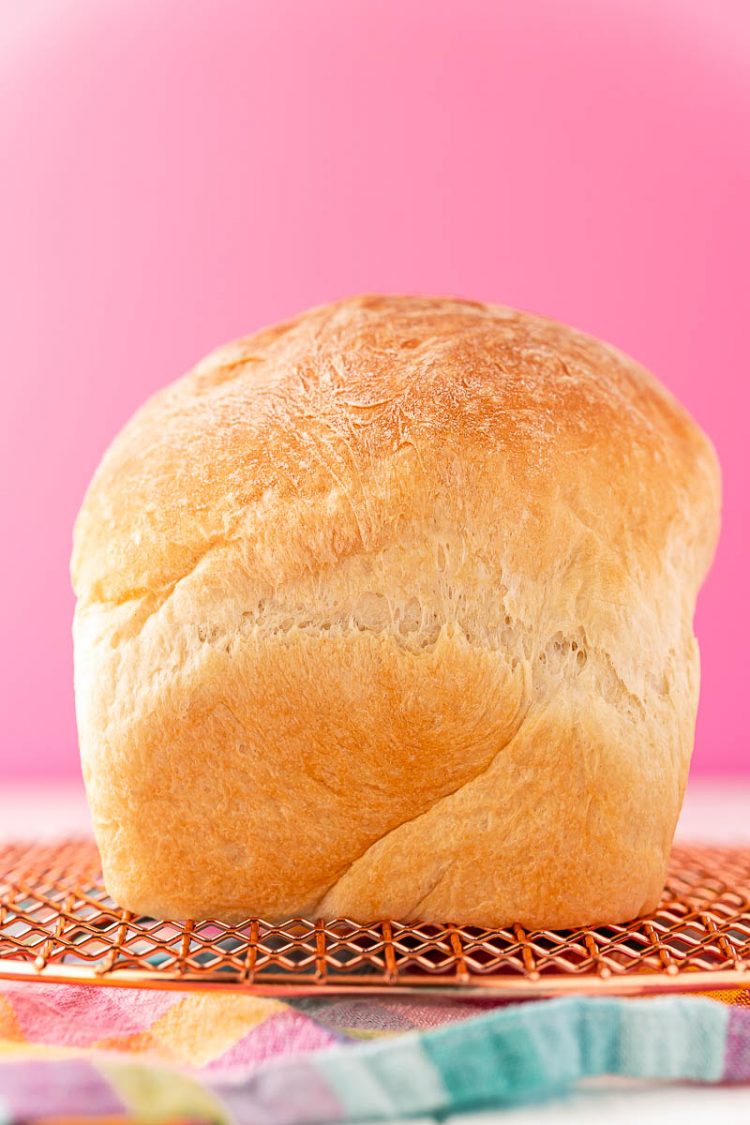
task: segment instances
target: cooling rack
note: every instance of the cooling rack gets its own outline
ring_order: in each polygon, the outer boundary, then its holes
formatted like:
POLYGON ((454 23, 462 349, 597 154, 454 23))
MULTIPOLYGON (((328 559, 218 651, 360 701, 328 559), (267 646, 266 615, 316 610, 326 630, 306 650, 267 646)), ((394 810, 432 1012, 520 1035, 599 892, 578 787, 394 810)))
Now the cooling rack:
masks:
POLYGON ((345 919, 292 919, 275 925, 256 918, 232 927, 216 921, 185 922, 157 921, 120 910, 104 891, 96 847, 85 839, 53 844, 0 846, 0 978, 163 988, 231 988, 272 995, 448 990, 516 996, 560 995, 568 992, 622 994, 750 987, 750 849, 689 846, 675 847, 661 904, 653 916, 628 924, 567 931, 527 931, 518 925, 496 931, 461 925, 403 924, 391 920, 364 925, 345 919))

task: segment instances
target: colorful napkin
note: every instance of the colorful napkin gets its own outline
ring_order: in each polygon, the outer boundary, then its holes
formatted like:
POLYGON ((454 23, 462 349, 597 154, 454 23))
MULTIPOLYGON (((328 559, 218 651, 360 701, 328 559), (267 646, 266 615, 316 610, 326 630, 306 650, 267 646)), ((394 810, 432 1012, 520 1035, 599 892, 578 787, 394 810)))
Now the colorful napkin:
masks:
POLYGON ((300 998, 289 1001, 218 991, 181 992, 34 983, 5 985, 0 991, 0 1124, 53 1123, 230 1123, 241 1125, 308 1125, 346 1121, 372 1121, 502 1106, 558 1094, 585 1076, 603 1075, 719 1083, 750 1081, 750 991, 649 999, 567 998, 518 1004, 458 998, 300 998))

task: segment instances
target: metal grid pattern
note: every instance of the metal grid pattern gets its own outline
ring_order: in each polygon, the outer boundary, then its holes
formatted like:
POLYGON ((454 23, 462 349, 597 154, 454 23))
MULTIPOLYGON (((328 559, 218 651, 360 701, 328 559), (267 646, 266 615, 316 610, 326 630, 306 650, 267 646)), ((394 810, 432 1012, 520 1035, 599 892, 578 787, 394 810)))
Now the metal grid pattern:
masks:
POLYGON ((225 987, 276 995, 458 988, 512 996, 551 995, 568 992, 627 993, 750 987, 750 849, 676 847, 661 905, 653 916, 633 923, 562 932, 528 932, 518 925, 497 931, 458 925, 405 924, 385 921, 362 926, 349 920, 290 920, 276 926, 255 918, 235 927, 212 921, 177 923, 137 917, 116 907, 103 888, 97 852, 91 841, 71 841, 53 845, 10 845, 0 849, 0 977, 162 988, 225 987))

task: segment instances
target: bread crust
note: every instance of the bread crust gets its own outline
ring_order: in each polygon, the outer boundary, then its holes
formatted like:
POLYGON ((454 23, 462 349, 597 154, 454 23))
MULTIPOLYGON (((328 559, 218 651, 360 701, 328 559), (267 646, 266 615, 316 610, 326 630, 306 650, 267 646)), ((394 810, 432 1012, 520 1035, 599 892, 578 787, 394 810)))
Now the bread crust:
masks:
POLYGON ((692 619, 697 591, 713 556, 719 523, 720 477, 712 445, 675 400, 646 371, 615 349, 552 321, 507 309, 450 299, 366 296, 329 305, 221 348, 145 405, 118 436, 95 474, 75 526, 73 559, 76 704, 84 775, 108 890, 124 908, 161 917, 280 918, 298 914, 558 927, 622 921, 654 908, 662 885, 692 748, 700 669, 692 619))

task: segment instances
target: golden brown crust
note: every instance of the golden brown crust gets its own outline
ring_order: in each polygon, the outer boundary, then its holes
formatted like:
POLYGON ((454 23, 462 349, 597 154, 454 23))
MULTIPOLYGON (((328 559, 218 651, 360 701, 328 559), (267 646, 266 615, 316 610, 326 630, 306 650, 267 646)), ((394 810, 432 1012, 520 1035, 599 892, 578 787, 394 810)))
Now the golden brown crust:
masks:
POLYGON ((157 914, 273 917, 305 911, 558 926, 622 919, 652 905, 659 890, 689 761, 698 688, 697 652, 691 626, 695 597, 713 553, 718 526, 719 476, 713 448, 680 406, 641 368, 612 348, 543 318, 458 300, 367 296, 325 307, 227 346, 147 403, 115 441, 92 482, 76 526, 74 556, 77 707, 85 775, 108 885, 124 906, 157 914))

